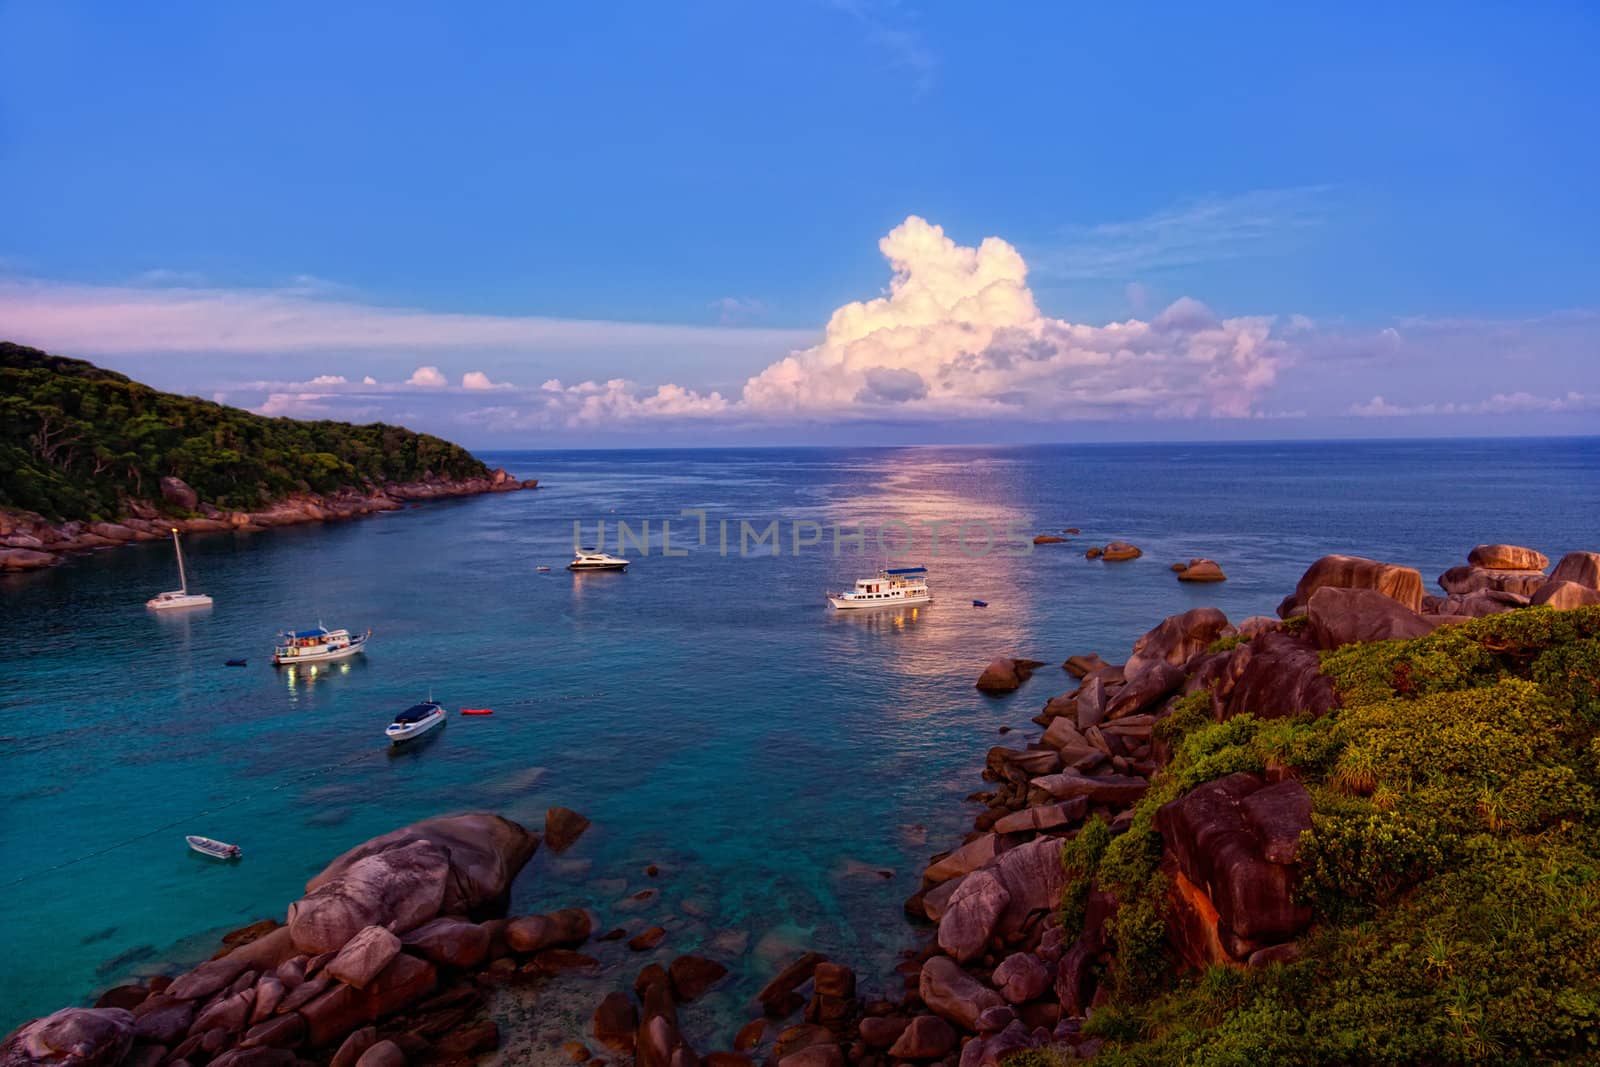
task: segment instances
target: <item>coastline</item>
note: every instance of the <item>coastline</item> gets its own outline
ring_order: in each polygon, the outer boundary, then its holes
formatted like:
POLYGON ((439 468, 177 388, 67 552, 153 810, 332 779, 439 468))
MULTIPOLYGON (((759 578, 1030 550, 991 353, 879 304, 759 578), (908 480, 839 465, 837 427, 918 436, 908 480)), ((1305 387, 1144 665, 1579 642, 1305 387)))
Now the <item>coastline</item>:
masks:
POLYGON ((162 478, 162 502, 131 501, 126 514, 112 522, 67 521, 53 522, 36 513, 0 508, 0 573, 24 572, 53 566, 76 554, 127 544, 166 539, 173 532, 254 532, 274 527, 353 519, 376 513, 400 510, 412 503, 437 499, 537 489, 537 479, 518 480, 499 467, 482 476, 464 479, 434 478, 405 483, 390 483, 368 491, 349 488, 331 494, 295 493, 258 511, 227 511, 201 501, 190 487, 176 478, 162 478))
MULTIPOLYGON (((1089 1059, 1104 1049, 1096 1015, 1109 1017, 1143 904, 1169 903, 1173 952, 1197 971, 1213 965, 1248 973, 1295 961, 1311 918, 1288 892, 1312 807, 1294 765, 1273 764, 1177 787, 1164 777, 1192 720, 1271 719, 1291 708, 1316 716, 1341 706, 1322 668, 1324 653, 1455 630, 1474 635, 1485 622, 1550 619, 1509 587, 1530 584, 1532 574, 1576 609, 1600 602, 1600 554, 1572 552, 1546 574, 1549 560, 1513 546, 1479 546, 1450 584, 1477 584, 1479 593, 1425 598, 1417 570, 1355 557, 1327 556, 1311 565, 1275 617, 1257 615, 1234 624, 1212 607, 1166 617, 1141 637, 1121 664, 1079 653, 1061 665, 1078 687, 1049 699, 1032 723, 986 754, 984 777, 995 786, 967 799, 984 807, 957 848, 933 856, 907 912, 934 924, 933 935, 904 953, 902 993, 883 999, 858 998, 855 972, 810 951, 787 963, 759 995, 732 1051, 697 1056, 678 1026, 677 1011, 728 973, 720 960, 692 956, 646 965, 631 984, 604 997, 586 1029, 569 1034, 573 1061, 594 1059, 593 1045, 653 1067, 678 1065, 824 1067, 915 1061, 990 1067, 1029 1048, 1089 1059), (1078 900, 1069 853, 1153 834, 1159 837, 1163 894, 1120 898, 1111 884, 1085 884, 1078 900), (1154 826, 1138 823, 1149 794, 1163 802, 1154 826)), ((438 865, 417 847, 455 834, 441 817, 374 840, 333 861, 331 872, 383 854, 385 870, 354 881, 377 894, 359 920, 312 901, 330 873, 314 878, 282 927, 226 965, 204 965, 187 976, 108 991, 95 1007, 52 1016, 71 1033, 105 1033, 106 1063, 204 1062, 267 1067, 308 1059, 347 1064, 385 1042, 390 1062, 469 1061, 500 1041, 495 1020, 483 1018, 488 991, 501 982, 593 970, 624 931, 591 936, 621 917, 569 909, 504 922, 477 913, 503 899, 532 835, 496 816, 477 815, 475 835, 500 842, 482 851, 502 856, 476 896, 425 915, 406 912, 399 889, 438 865), (397 942, 368 931, 393 924, 397 942)), ((1003 657, 985 669, 979 688, 1009 694, 1045 667, 1003 657)), ((550 810, 543 843, 559 853, 588 823, 564 808, 550 810)), ((1570 615, 1591 627, 1593 611, 1570 615)))

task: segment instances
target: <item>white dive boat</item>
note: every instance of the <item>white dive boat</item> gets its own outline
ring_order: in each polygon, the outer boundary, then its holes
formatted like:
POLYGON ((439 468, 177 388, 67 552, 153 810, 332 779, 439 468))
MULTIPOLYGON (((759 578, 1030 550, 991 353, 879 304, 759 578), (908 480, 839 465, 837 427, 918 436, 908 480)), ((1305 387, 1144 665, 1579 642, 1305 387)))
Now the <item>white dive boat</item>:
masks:
POLYGON ((617 570, 625 570, 631 561, 601 553, 580 553, 576 554, 574 560, 568 564, 568 569, 574 571, 617 570))
POLYGON ((198 835, 187 835, 185 839, 189 847, 194 851, 211 858, 227 860, 237 859, 242 856, 242 851, 239 846, 228 844, 198 835))
POLYGON ((301 631, 285 631, 279 634, 273 653, 273 664, 278 665, 324 662, 343 659, 362 652, 371 635, 370 629, 364 634, 353 635, 346 629, 329 630, 319 623, 318 628, 301 631))
POLYGON ((928 585, 924 566, 883 570, 875 577, 856 580, 853 590, 825 595, 834 608, 842 610, 897 606, 930 602, 932 598, 928 585))
POLYGON ((392 743, 399 743, 413 738, 444 724, 448 718, 443 706, 431 700, 415 705, 396 715, 393 721, 386 729, 385 733, 392 743))
POLYGON ((177 528, 172 529, 175 550, 180 576, 180 589, 161 593, 145 602, 148 608, 159 610, 211 606, 214 601, 211 596, 199 593, 190 593, 187 588, 187 578, 177 528))

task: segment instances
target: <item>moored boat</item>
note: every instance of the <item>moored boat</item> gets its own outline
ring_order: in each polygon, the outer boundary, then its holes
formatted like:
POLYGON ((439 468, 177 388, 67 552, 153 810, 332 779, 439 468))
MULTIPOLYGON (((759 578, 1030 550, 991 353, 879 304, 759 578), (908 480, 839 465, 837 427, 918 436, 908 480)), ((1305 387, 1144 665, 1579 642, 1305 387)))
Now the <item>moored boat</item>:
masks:
POLYGON ((320 624, 317 628, 300 631, 285 631, 279 634, 273 653, 273 664, 278 665, 334 661, 346 658, 362 652, 372 633, 370 629, 364 634, 353 635, 346 629, 329 630, 320 624))
POLYGON ((232 860, 242 857, 242 851, 239 846, 225 843, 197 835, 186 835, 185 839, 188 845, 193 851, 214 859, 232 860))
POLYGON ((384 733, 392 743, 400 743, 416 737, 444 724, 447 719, 446 711, 439 703, 429 700, 415 705, 396 715, 384 733))
POLYGON ((602 553, 580 553, 576 554, 574 559, 566 568, 572 571, 621 571, 627 568, 630 561, 602 553))
POLYGON ((187 588, 187 577, 177 528, 173 528, 172 533, 180 577, 180 590, 162 592, 146 601, 146 606, 151 609, 162 610, 212 606, 214 600, 208 595, 200 593, 190 593, 187 588))
POLYGON ((840 610, 900 606, 931 602, 932 597, 926 578, 926 567, 883 569, 876 577, 859 579, 851 591, 825 594, 830 604, 840 610))

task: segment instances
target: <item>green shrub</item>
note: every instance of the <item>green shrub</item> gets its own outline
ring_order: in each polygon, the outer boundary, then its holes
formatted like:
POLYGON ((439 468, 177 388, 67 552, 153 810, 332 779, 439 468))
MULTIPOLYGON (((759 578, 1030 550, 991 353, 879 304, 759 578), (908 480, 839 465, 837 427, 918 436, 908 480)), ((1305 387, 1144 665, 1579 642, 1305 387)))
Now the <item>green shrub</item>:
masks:
POLYGON ((1100 848, 1091 877, 1116 894, 1121 906, 1107 929, 1118 956, 1107 973, 1114 995, 1085 1028, 1111 1042, 1099 1058, 1106 1064, 1304 1064, 1594 1061, 1600 1053, 1600 705, 1600 607, 1563 612, 1531 608, 1443 628, 1420 639, 1348 646, 1323 657, 1345 707, 1320 718, 1200 722, 1203 693, 1185 698, 1159 730, 1173 757, 1134 812, 1128 831, 1100 848), (1270 766, 1291 770, 1313 798, 1312 829, 1301 837, 1300 890, 1316 916, 1297 961, 1267 967, 1182 973, 1161 944, 1165 892, 1154 815, 1160 805, 1217 776, 1270 766))

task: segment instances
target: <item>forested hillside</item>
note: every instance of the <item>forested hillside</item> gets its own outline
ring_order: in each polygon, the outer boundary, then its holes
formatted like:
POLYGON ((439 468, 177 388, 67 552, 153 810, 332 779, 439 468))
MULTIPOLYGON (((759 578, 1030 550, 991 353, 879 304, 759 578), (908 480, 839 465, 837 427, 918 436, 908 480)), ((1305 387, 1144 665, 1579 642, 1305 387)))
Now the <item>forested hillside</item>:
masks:
POLYGON ((162 476, 180 477, 205 501, 223 509, 255 509, 296 491, 328 492, 436 477, 455 479, 486 476, 486 467, 466 450, 442 439, 396 426, 271 418, 205 400, 162 392, 91 364, 0 341, 0 505, 34 511, 54 520, 111 519, 125 513, 127 501, 159 499, 162 476))

